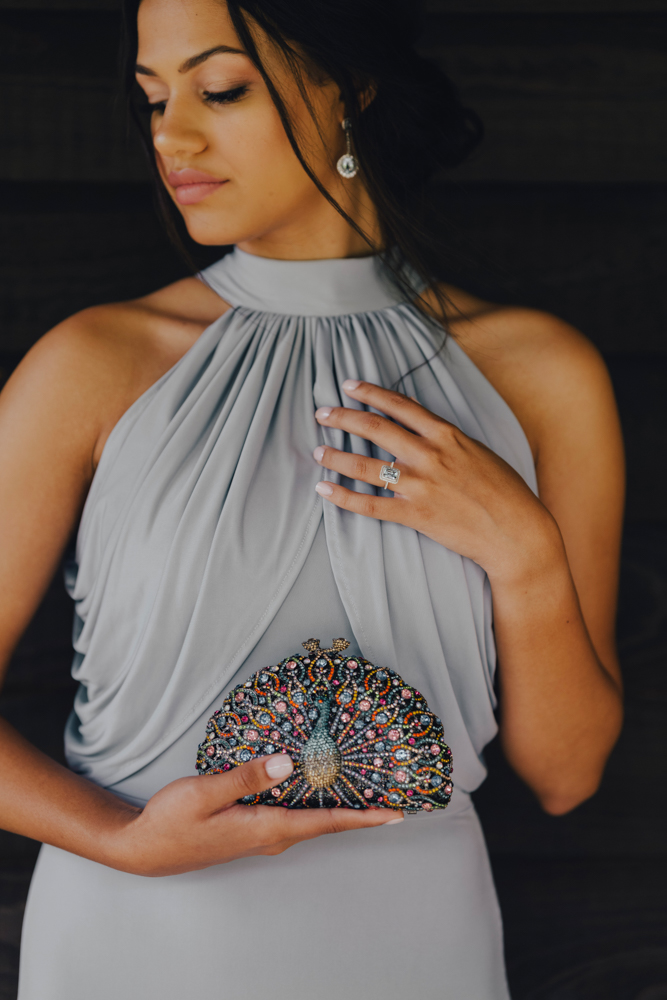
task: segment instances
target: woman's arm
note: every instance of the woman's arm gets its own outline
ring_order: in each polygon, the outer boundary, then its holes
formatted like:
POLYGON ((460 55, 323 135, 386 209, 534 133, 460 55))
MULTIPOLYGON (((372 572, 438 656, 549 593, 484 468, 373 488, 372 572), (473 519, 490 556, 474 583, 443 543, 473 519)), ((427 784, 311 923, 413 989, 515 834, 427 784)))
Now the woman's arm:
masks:
MULTIPOLYGON (((397 424, 371 413, 343 408, 322 408, 316 415, 320 422, 372 440, 393 455, 401 471, 400 490, 393 498, 369 497, 326 483, 317 487, 325 498, 352 511, 409 525, 476 562, 486 570, 492 587, 501 684, 501 738, 510 763, 537 795, 546 810, 557 815, 574 807, 595 792, 622 721, 621 685, 613 638, 623 486, 623 468, 619 426, 607 375, 595 351, 578 335, 552 330, 547 316, 522 346, 517 335, 512 342, 497 321, 493 327, 495 345, 506 345, 506 352, 485 350, 487 373, 521 419, 536 453, 541 500, 537 499, 518 475, 497 455, 406 397, 365 383, 344 383, 347 394, 392 417, 397 424)), ((319 463, 350 478, 378 484, 381 462, 322 448, 315 451, 319 463)), ((508 314, 501 319, 515 329, 519 319, 508 314)))
MULTIPOLYGON (((141 357, 146 330, 145 314, 134 315, 132 309, 92 310, 56 329, 36 346, 11 378, 0 396, 0 663, 3 675, 17 641, 36 609, 79 518, 103 439, 128 405, 173 362, 169 350, 158 353, 150 343, 141 357), (119 317, 123 333, 116 336, 119 317)), ((239 796, 269 788, 285 779, 292 763, 282 755, 255 761, 224 775, 180 779, 160 791, 142 811, 127 805, 119 798, 54 762, 28 743, 7 722, 0 720, 0 827, 57 846, 116 868, 144 875, 162 875, 197 869, 247 855, 279 853, 297 841, 336 831, 383 824, 401 817, 383 810, 291 810, 238 805, 239 796)))

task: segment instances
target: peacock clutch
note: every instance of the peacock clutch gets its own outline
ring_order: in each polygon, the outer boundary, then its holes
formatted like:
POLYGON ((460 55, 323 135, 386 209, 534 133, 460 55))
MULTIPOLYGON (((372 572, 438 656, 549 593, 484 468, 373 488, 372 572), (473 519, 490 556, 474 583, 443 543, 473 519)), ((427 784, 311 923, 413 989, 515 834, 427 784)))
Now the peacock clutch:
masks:
POLYGON ((264 668, 231 692, 206 725, 206 737, 198 749, 196 769, 203 775, 227 771, 256 757, 282 752, 290 755, 296 767, 288 779, 275 788, 242 798, 244 803, 286 806, 290 808, 334 807, 403 809, 408 812, 446 808, 452 794, 452 753, 444 741, 442 722, 430 711, 423 696, 391 669, 375 666, 362 658, 341 656, 350 643, 337 638, 330 649, 319 649, 319 639, 302 643, 308 654, 288 657, 277 666, 264 668))

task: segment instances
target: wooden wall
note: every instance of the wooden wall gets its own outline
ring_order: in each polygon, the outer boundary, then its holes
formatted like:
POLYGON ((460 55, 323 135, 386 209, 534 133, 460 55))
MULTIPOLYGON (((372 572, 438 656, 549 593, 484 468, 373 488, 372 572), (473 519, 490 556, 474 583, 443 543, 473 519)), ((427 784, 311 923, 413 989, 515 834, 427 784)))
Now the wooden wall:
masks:
MULTIPOLYGON (((615 382, 629 451, 629 494, 619 635, 628 690, 628 721, 599 796, 566 818, 544 817, 493 746, 489 753, 491 777, 477 796, 491 851, 506 924, 508 962, 515 1000, 659 1000, 667 995, 667 485, 664 442, 667 417, 667 0, 429 0, 423 50, 441 60, 486 125, 487 141, 466 166, 438 182, 437 197, 446 210, 453 254, 452 278, 483 295, 548 308, 578 325, 605 353, 615 382)), ((144 293, 184 273, 154 215, 142 156, 128 134, 116 96, 115 60, 119 21, 114 0, 0 0, 0 366, 8 372, 32 343, 54 323, 85 305, 144 293)), ((57 580, 14 659, 2 704, 7 716, 54 755, 61 755, 61 730, 72 692, 68 678, 70 609, 57 580)), ((36 848, 29 840, 0 835, 0 998, 14 997, 20 915, 36 848)))

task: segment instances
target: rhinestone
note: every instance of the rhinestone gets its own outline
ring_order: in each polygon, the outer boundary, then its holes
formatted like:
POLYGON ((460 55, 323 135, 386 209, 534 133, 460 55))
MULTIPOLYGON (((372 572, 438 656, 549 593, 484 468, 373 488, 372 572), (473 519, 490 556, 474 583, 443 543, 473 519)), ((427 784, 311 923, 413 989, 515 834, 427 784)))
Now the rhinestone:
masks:
POLYGON ((371 702, 367 699, 364 699, 359 702, 359 707, 360 711, 364 712, 369 710, 371 706, 371 702))
POLYGON ((264 712, 259 715, 258 720, 262 725, 269 725, 271 721, 271 718, 269 714, 264 712))
POLYGON ((320 667, 324 667, 327 663, 326 659, 322 658, 321 658, 316 661, 316 665, 320 667))
POLYGON ((341 704, 349 704, 353 699, 353 694, 349 691, 343 691, 340 695, 339 700, 341 704))
POLYGON ((275 747, 271 744, 266 744, 263 749, 263 753, 270 754, 274 753, 275 747))
POLYGON ((371 779, 374 783, 380 783, 382 780, 381 774, 376 773, 372 774, 371 779))
POLYGON ((280 796, 281 794, 280 788, 276 787, 275 787, 271 789, 271 792, 272 796, 276 797, 276 798, 280 796))
POLYGON ((369 788, 367 788, 364 792, 364 796, 368 799, 372 798, 374 794, 373 790, 369 788))
POLYGON ((345 723, 349 722, 351 717, 347 712, 343 712, 341 716, 341 721, 345 723))
POLYGON ((409 754, 407 750, 402 749, 398 749, 395 753, 395 758, 398 760, 409 760, 409 754))
POLYGON ((429 724, 431 720, 429 716, 427 715, 421 715, 420 720, 421 725, 425 726, 429 724))
POLYGON ((281 700, 275 703, 274 707, 277 712, 281 714, 285 713, 287 709, 287 704, 281 700))
POLYGON ((317 709, 315 708, 311 708, 308 712, 308 717, 312 720, 313 720, 317 719, 319 714, 317 709))
POLYGON ((400 802, 400 795, 396 793, 391 793, 388 797, 388 801, 395 804, 400 802))
POLYGON ((259 679, 262 684, 264 684, 268 681, 268 677, 267 674, 261 674, 259 679))
POLYGON ((388 722, 388 716, 384 713, 379 713, 376 717, 376 722, 381 725, 382 725, 388 722))
POLYGON ((238 752, 237 757, 238 761, 246 762, 250 760, 252 755, 249 750, 243 749, 238 752))
POLYGON ((394 773, 395 779, 399 782, 405 782, 408 780, 408 776, 407 772, 401 769, 397 769, 394 773))
POLYGON ((253 742, 258 739, 259 735, 257 730, 252 729, 247 730, 245 735, 247 740, 253 742))
POLYGON ((305 697, 302 691, 296 691, 293 697, 293 701, 297 704, 303 704, 305 697))
POLYGON ((399 730, 395 729, 391 729, 388 734, 389 740, 396 741, 400 739, 400 734, 399 730))

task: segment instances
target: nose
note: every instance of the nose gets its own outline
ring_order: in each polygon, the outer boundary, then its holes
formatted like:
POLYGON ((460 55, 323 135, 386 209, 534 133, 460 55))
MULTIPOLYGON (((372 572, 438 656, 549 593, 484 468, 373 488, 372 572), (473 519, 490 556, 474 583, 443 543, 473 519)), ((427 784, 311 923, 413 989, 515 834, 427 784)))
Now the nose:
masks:
POLYGON ((205 136, 193 123, 185 108, 178 103, 173 101, 168 104, 156 130, 153 135, 153 141, 155 149, 161 156, 172 158, 184 153, 190 155, 204 151, 208 144, 205 136))

